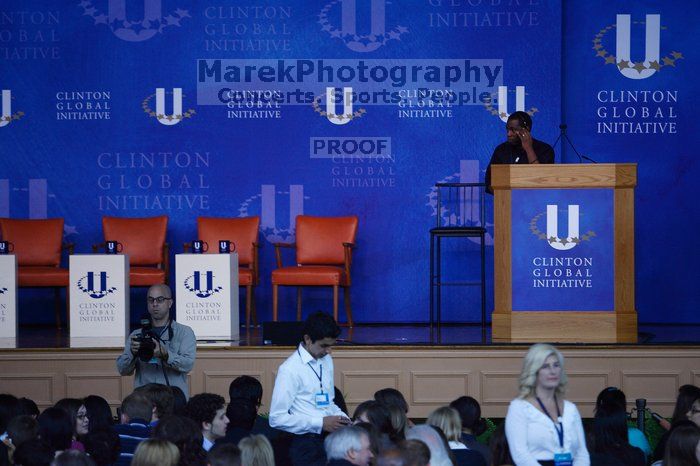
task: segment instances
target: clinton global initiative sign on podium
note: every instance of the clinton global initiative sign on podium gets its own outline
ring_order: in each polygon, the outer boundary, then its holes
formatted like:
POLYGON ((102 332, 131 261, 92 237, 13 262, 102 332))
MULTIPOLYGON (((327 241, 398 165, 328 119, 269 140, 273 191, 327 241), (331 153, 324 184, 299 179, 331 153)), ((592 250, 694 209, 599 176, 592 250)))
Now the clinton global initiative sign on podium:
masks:
POLYGON ((513 257, 512 262, 513 311, 532 311, 539 310, 562 311, 614 311, 614 278, 613 189, 527 190, 512 190, 513 257))

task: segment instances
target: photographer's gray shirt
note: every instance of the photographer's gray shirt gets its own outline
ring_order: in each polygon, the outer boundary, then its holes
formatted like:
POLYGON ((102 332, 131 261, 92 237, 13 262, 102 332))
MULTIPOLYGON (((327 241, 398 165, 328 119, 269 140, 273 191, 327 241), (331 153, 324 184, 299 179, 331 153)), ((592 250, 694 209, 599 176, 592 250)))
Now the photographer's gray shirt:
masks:
POLYGON ((170 386, 178 386, 189 399, 189 392, 187 384, 187 375, 193 367, 196 354, 196 339, 191 327, 172 321, 172 339, 169 339, 167 329, 162 336, 163 346, 168 352, 168 361, 164 363, 160 358, 154 363, 141 361, 131 353, 130 344, 132 336, 140 335, 141 329, 134 330, 127 338, 124 351, 117 359, 116 363, 118 371, 121 375, 128 375, 135 374, 134 381, 134 389, 149 383, 157 383, 167 385, 161 365, 164 365, 170 386))

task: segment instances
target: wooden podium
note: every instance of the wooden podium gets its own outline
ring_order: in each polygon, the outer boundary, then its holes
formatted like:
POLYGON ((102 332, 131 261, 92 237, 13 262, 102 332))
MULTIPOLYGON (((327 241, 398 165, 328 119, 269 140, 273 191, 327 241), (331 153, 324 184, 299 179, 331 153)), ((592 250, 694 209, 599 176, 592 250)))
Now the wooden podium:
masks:
POLYGON ((637 178, 637 164, 574 164, 538 165, 492 165, 492 186, 494 190, 494 223, 495 235, 494 252, 495 290, 492 334, 494 342, 594 342, 605 343, 637 341, 637 316, 635 307, 634 264, 634 190, 637 178))

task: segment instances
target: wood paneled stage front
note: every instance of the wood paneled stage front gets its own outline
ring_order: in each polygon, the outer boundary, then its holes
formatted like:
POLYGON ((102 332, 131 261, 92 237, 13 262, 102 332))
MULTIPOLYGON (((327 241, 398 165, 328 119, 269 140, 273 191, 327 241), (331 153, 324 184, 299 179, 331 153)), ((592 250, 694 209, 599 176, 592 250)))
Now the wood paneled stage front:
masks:
MULTIPOLYGON (((433 410, 466 393, 480 401, 485 417, 504 417, 509 401, 517 394, 517 380, 527 345, 467 344, 447 341, 437 344, 423 344, 411 338, 411 328, 402 329, 404 344, 374 344, 353 342, 343 339, 333 352, 336 370, 335 382, 345 396, 350 410, 363 401, 371 398, 376 389, 392 387, 404 393, 410 405, 409 417, 424 418, 433 410)), ((678 388, 684 384, 700 385, 700 343, 667 343, 661 344, 617 345, 559 345, 566 358, 566 369, 569 376, 568 398, 576 403, 584 416, 591 416, 595 398, 599 391, 608 386, 621 387, 633 406, 635 398, 646 398, 650 409, 666 416, 671 416, 678 388)), ((33 398, 42 409, 65 397, 81 397, 91 394, 103 395, 114 408, 132 390, 132 378, 119 376, 114 363, 122 348, 80 348, 54 347, 44 343, 43 347, 23 347, 0 350, 0 392, 33 398)), ((263 412, 267 411, 277 368, 293 348, 226 344, 199 344, 195 366, 189 377, 191 393, 212 392, 227 396, 229 382, 235 377, 245 374, 258 378, 264 386, 263 412)), ((373 332, 387 334, 387 329, 375 328, 373 332)))

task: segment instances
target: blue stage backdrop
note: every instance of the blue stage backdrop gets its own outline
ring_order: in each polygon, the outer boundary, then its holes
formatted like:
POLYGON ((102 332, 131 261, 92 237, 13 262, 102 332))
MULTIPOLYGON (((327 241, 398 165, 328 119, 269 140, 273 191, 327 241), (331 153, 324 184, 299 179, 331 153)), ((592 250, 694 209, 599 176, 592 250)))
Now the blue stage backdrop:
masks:
MULTIPOLYGON (((637 300, 641 321, 700 321, 690 308, 697 294, 690 222, 698 222, 691 181, 698 170, 691 156, 690 108, 698 100, 690 76, 699 68, 689 32, 699 14, 667 2, 647 2, 631 11, 621 2, 565 2, 538 0, 292 0, 242 2, 231 0, 80 0, 60 2, 7 0, 0 4, 0 89, 3 93, 0 126, 0 216, 19 218, 65 217, 67 238, 82 253, 101 240, 101 216, 170 216, 168 239, 175 253, 196 234, 196 216, 261 216, 261 287, 256 291, 260 319, 271 317, 269 276, 274 264, 272 242, 293 240, 295 215, 358 215, 360 224, 353 274, 353 306, 357 322, 422 322, 428 318, 428 231, 436 222, 434 182, 482 180, 493 147, 505 139, 504 118, 518 107, 533 115, 535 137, 551 143, 556 139, 563 113, 579 150, 601 162, 639 162, 640 182, 637 199, 637 300), (660 14, 660 54, 655 62, 638 64, 644 49, 640 42, 649 14, 660 14), (631 57, 615 44, 616 14, 631 14, 631 57), (662 90, 663 101, 618 103, 621 90, 662 90), (642 134, 622 134, 617 123, 624 122, 655 123, 642 134), (615 55, 633 67, 619 71, 615 55), (624 116, 630 106, 637 116, 624 116)), ((451 321, 479 321, 480 308, 477 289, 447 294, 442 316, 451 321)), ((478 275, 478 246, 468 241, 448 246, 450 273, 478 275)), ((318 290, 305 293, 305 309, 330 308, 330 291, 318 290)), ((282 293, 281 319, 294 319, 294 291, 282 293)), ((51 321, 52 311, 30 313, 21 310, 21 322, 51 321)), ((488 259, 488 310, 492 309, 492 259, 488 259)), ((488 246, 491 253, 493 228, 489 220, 488 246)), ((568 149, 563 161, 578 161, 568 149)), ((447 222, 454 213, 447 211, 439 214, 447 222)), ((493 219, 489 197, 487 219, 493 219)))

